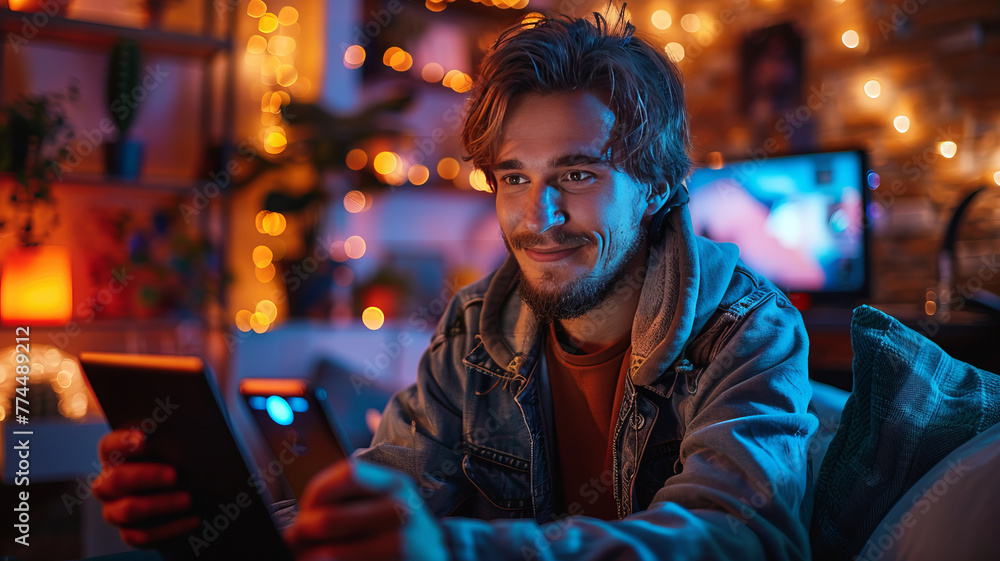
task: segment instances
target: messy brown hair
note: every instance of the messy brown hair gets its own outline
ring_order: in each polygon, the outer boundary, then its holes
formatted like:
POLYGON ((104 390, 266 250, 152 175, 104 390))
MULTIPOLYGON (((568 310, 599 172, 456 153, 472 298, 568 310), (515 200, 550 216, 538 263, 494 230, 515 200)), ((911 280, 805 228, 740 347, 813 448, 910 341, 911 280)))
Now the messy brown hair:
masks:
POLYGON ((614 26, 596 11, 593 18, 549 17, 513 26, 502 33, 482 61, 470 98, 462 138, 467 160, 484 173, 491 188, 497 190, 492 168, 496 162, 504 118, 514 99, 523 94, 559 94, 580 90, 604 93, 616 118, 607 143, 602 149, 612 165, 657 191, 679 185, 690 171, 688 123, 684 103, 683 77, 674 63, 660 50, 634 35, 635 27, 627 20, 623 8, 614 26))

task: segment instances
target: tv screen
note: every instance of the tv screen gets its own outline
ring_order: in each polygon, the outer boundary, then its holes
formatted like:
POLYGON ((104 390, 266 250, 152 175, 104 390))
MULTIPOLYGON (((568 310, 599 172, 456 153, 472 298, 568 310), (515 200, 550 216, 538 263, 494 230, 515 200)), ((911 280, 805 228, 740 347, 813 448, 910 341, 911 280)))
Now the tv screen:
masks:
POLYGON ((865 224, 865 184, 872 179, 866 178, 864 154, 860 150, 787 156, 729 163, 718 169, 698 169, 689 177, 690 211, 696 233, 717 241, 731 242, 739 245, 741 258, 748 266, 788 292, 831 293, 863 295, 867 287, 867 244, 865 224))

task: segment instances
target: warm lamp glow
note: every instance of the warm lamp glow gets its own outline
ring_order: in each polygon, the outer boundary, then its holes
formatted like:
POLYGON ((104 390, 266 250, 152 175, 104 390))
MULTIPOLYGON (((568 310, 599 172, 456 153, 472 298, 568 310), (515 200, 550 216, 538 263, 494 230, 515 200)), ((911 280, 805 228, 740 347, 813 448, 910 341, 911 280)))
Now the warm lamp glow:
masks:
POLYGON ((398 157, 394 152, 383 151, 376 155, 373 161, 373 166, 376 172, 385 175, 387 175, 395 171, 399 162, 398 157))
POLYGON ((900 116, 895 117, 893 121, 894 128, 900 133, 904 133, 908 131, 910 125, 910 121, 908 117, 903 115, 898 115, 900 116))
POLYGON ((257 35, 252 35, 248 41, 247 48, 247 52, 253 54, 263 54, 267 47, 268 41, 263 36, 257 35))
POLYGON ((273 252, 267 246, 259 245, 252 251, 252 259, 257 268, 264 268, 272 262, 273 256, 273 252))
POLYGON ((250 0, 247 9, 247 13, 250 17, 258 18, 262 16, 266 13, 267 9, 266 3, 261 0, 250 0))
POLYGON ((472 86, 472 78, 467 74, 459 72, 458 74, 453 77, 450 83, 450 87, 457 93, 464 93, 470 90, 472 86))
POLYGON ((259 301, 255 308, 255 313, 263 313, 267 318, 269 323, 274 322, 277 316, 277 306, 272 301, 264 299, 266 300, 259 301))
POLYGON ((11 251, 3 265, 0 281, 0 316, 4 324, 30 323, 34 325, 43 324, 55 325, 68 323, 72 314, 72 289, 70 255, 67 248, 58 246, 39 246, 21 248, 11 251))

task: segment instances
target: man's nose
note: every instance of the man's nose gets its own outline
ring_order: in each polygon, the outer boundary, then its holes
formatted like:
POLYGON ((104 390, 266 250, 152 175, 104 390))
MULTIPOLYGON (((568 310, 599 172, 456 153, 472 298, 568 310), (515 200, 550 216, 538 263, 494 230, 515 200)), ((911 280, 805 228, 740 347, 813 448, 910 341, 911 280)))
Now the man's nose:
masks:
POLYGON ((528 207, 526 214, 526 225, 532 232, 540 234, 551 228, 565 223, 566 217, 562 207, 562 196, 557 188, 540 182, 538 187, 532 186, 528 194, 529 199, 526 203, 528 207))

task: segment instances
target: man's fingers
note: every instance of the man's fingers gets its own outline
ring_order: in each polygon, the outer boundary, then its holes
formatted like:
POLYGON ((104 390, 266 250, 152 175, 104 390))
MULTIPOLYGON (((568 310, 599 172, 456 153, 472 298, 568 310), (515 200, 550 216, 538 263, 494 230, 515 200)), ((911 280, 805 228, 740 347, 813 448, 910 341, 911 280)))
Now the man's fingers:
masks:
POLYGON ((102 463, 106 464, 115 465, 122 463, 125 459, 142 453, 144 446, 145 436, 141 431, 131 430, 116 430, 104 436, 99 443, 99 452, 102 463))
POLYGON ((300 503, 301 508, 304 509, 323 504, 335 504, 392 494, 404 488, 409 481, 409 477, 395 470, 372 464, 347 460, 342 460, 316 475, 307 486, 300 503))
POLYGON ((294 526, 288 530, 286 537, 291 544, 305 545, 336 541, 354 541, 371 535, 397 530, 403 524, 405 516, 405 508, 390 497, 383 497, 373 500, 359 501, 345 504, 301 511, 294 526))
POLYGON ((115 526, 126 527, 132 527, 148 525, 151 521, 168 517, 172 515, 179 515, 187 513, 191 508, 191 495, 185 491, 175 491, 171 492, 149 495, 135 495, 107 502, 103 508, 104 519, 115 526))
POLYGON ((165 464, 136 462, 123 464, 119 466, 106 469, 95 481, 92 487, 93 493, 101 500, 107 502, 128 495, 143 493, 169 488, 177 483, 177 471, 171 466, 165 464))
POLYGON ((120 534, 123 541, 133 547, 148 548, 184 534, 198 527, 200 520, 197 516, 189 516, 175 520, 154 527, 146 528, 120 528, 120 534))

